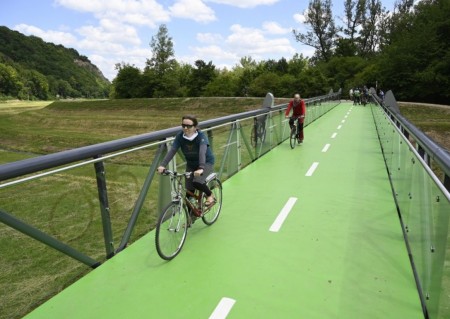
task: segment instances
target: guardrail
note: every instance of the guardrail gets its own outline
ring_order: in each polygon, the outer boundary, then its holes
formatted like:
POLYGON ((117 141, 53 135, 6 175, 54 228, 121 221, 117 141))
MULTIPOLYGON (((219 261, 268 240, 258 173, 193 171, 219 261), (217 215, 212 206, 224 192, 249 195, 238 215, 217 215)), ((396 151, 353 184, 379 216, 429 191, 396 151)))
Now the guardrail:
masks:
POLYGON ((399 214, 404 236, 422 303, 425 318, 449 318, 448 296, 450 295, 450 274, 448 270, 448 263, 450 259, 449 236, 450 207, 449 176, 450 158, 448 153, 403 117, 400 113, 393 93, 389 90, 383 102, 372 92, 377 101, 383 106, 372 108, 381 146, 399 214), (440 179, 437 174, 444 174, 440 179))

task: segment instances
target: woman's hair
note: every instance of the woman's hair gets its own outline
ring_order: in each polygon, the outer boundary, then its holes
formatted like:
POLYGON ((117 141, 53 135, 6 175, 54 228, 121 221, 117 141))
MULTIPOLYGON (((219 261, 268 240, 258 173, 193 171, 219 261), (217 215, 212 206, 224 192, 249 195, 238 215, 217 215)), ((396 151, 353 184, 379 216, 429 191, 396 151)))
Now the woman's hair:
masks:
POLYGON ((192 121, 194 126, 196 127, 198 126, 198 122, 197 118, 193 115, 185 115, 182 117, 182 121, 186 119, 190 120, 192 121))

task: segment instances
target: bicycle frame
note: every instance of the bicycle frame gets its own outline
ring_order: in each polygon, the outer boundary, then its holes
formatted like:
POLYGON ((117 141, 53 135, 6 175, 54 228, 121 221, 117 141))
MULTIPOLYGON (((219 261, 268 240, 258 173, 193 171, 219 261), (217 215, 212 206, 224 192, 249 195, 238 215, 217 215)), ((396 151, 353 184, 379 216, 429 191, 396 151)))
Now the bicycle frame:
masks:
POLYGON ((183 179, 190 177, 193 172, 188 172, 180 174, 181 173, 176 173, 166 170, 165 174, 170 176, 171 182, 171 187, 172 189, 171 194, 173 202, 180 202, 180 205, 185 205, 189 207, 196 216, 201 216, 202 212, 201 211, 201 207, 200 203, 201 197, 201 193, 197 191, 198 192, 194 192, 187 190, 183 184, 183 179), (195 198, 197 205, 195 205, 187 198, 186 194, 191 196, 195 198))

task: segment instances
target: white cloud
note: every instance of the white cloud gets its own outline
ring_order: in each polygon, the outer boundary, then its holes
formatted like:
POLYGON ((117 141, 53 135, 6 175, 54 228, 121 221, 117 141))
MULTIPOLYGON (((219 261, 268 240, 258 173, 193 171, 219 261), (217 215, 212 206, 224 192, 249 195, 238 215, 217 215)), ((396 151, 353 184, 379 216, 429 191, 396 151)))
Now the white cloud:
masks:
POLYGON ((295 54, 296 50, 292 47, 288 38, 284 37, 275 37, 278 33, 273 30, 287 32, 291 32, 290 30, 284 29, 275 24, 268 23, 263 25, 262 29, 244 27, 240 25, 236 24, 230 27, 230 34, 223 40, 221 35, 209 33, 205 33, 197 34, 197 40, 202 43, 211 44, 203 46, 193 46, 189 48, 192 54, 188 56, 176 57, 184 62, 192 64, 196 60, 201 59, 207 62, 212 61, 216 67, 231 69, 238 64, 241 58, 245 56, 250 56, 255 60, 277 59, 282 57, 289 58, 295 54))
POLYGON ((227 37, 226 41, 227 45, 242 56, 257 54, 256 55, 272 54, 276 55, 283 54, 292 54, 296 52, 292 47, 288 38, 266 38, 260 29, 250 28, 245 28, 239 25, 233 25, 230 29, 233 33, 227 37))
POLYGON ((274 22, 264 22, 263 25, 263 31, 264 29, 266 33, 273 34, 286 34, 291 32, 291 29, 286 28, 282 28, 278 23, 274 22))
POLYGON ((210 43, 208 44, 220 43, 224 40, 223 39, 222 35, 215 33, 198 33, 196 37, 197 40, 202 43, 210 43))
POLYGON ((106 43, 110 42, 119 43, 126 43, 137 46, 141 44, 141 41, 139 37, 135 28, 131 26, 124 24, 114 22, 108 19, 104 19, 100 21, 100 26, 96 27, 92 26, 83 26, 76 30, 85 40, 98 42, 101 43, 106 43))
POLYGON ((294 16, 293 16, 295 21, 301 24, 304 24, 306 20, 306 18, 304 14, 294 14, 294 16))
POLYGON ((145 25, 154 28, 161 23, 168 22, 170 18, 169 12, 161 5, 154 0, 72 0, 56 0, 56 3, 66 8, 82 12, 86 12, 93 13, 98 19, 107 18, 117 21, 119 21, 133 25, 145 25))
POLYGON ((214 45, 210 46, 200 47, 192 47, 190 48, 193 53, 193 57, 187 59, 191 61, 191 63, 196 60, 201 59, 207 62, 212 61, 215 63, 215 60, 235 61, 238 57, 235 53, 226 51, 221 47, 214 45))
POLYGON ((215 3, 228 5, 237 7, 242 8, 252 8, 263 5, 271 5, 276 3, 280 0, 206 0, 207 2, 211 2, 215 3))
POLYGON ((173 17, 191 19, 195 21, 200 22, 206 23, 208 22, 215 21, 216 17, 214 12, 211 8, 207 6, 200 0, 178 0, 174 5, 169 7, 170 12, 173 17))

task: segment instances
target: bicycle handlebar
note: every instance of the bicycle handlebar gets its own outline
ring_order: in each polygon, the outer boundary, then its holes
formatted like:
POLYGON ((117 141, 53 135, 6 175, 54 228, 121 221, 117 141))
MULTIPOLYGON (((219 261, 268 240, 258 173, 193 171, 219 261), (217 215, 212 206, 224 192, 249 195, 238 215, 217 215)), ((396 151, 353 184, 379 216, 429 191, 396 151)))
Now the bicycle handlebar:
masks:
POLYGON ((180 173, 166 169, 160 174, 168 176, 181 176, 190 177, 190 175, 194 172, 188 172, 180 173))

